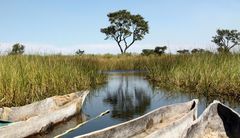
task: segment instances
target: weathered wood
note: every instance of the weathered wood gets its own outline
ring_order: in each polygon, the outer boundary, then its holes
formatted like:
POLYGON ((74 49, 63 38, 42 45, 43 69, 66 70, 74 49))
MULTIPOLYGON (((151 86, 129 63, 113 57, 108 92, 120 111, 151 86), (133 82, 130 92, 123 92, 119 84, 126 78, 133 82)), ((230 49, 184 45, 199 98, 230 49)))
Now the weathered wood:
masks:
POLYGON ((61 122, 66 119, 80 112, 81 110, 82 105, 88 93, 88 91, 84 91, 86 92, 79 92, 66 95, 62 96, 56 96, 37 102, 27 105, 21 107, 3 108, 0 114, 1 119, 12 121, 14 121, 14 123, 12 123, 6 126, 1 127, 0 130, 0 137, 7 138, 12 138, 25 137, 44 131, 50 126, 57 123, 61 122))
POLYGON ((215 101, 209 105, 205 110, 201 116, 183 133, 182 138, 203 138, 201 137, 208 138, 228 138, 226 137, 235 138, 240 138, 240 118, 239 114, 230 108, 223 104, 218 101, 215 101))
POLYGON ((161 107, 146 114, 142 116, 132 120, 116 125, 97 131, 92 132, 84 135, 78 136, 76 137, 79 138, 113 138, 134 137, 138 138, 141 137, 150 137, 148 138, 158 137, 165 138, 163 137, 169 138, 169 137, 173 138, 177 138, 181 136, 183 131, 193 123, 193 122, 197 117, 197 108, 198 100, 192 100, 192 101, 184 103, 177 104, 166 106, 161 107))

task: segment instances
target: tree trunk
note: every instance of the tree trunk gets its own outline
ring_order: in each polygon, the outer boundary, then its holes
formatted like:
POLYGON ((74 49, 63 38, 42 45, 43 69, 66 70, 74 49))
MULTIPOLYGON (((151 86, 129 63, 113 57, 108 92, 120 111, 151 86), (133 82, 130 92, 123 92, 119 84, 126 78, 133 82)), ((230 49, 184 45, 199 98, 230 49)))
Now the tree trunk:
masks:
POLYGON ((122 55, 124 52, 119 42, 117 42, 118 45, 122 55))

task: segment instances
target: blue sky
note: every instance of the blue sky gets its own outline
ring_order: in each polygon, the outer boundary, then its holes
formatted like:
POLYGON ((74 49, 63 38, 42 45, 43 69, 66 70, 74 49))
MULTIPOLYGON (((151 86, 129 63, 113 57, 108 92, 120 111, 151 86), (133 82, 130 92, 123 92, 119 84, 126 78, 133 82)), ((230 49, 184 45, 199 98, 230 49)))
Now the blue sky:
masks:
POLYGON ((84 50, 88 53, 118 53, 119 49, 113 40, 104 40, 105 36, 100 32, 100 28, 105 27, 109 25, 108 20, 106 15, 111 12, 123 9, 127 9, 134 14, 140 14, 149 22, 150 32, 143 41, 138 42, 129 49, 132 52, 139 52, 145 48, 153 48, 159 45, 168 45, 170 53, 178 49, 198 47, 212 49, 216 48, 210 41, 215 32, 219 28, 236 29, 240 30, 240 0, 151 0, 102 0, 38 0, 0 0, 0 49, 6 49, 14 43, 19 42, 25 44, 29 52, 36 52, 40 51, 49 52, 57 52, 70 53, 79 48, 84 50))

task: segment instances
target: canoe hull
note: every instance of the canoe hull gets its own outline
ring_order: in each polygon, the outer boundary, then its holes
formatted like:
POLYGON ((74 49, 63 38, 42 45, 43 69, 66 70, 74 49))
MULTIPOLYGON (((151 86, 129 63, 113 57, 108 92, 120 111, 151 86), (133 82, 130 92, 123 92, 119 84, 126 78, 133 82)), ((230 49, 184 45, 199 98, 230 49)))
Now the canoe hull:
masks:
MULTIPOLYGON (((65 104, 61 107, 58 106, 55 110, 53 107, 50 111, 40 114, 31 117, 26 120, 22 121, 19 121, 0 128, 0 137, 7 138, 12 138, 25 137, 45 131, 47 128, 53 125, 61 122, 73 116, 81 111, 81 108, 86 96, 87 96, 88 92, 89 91, 85 91, 85 92, 74 93, 77 97, 65 104)), ((56 100, 57 97, 51 97, 56 100)), ((61 102, 62 100, 58 101, 56 102, 61 102)), ((25 107, 22 108, 26 108, 26 105, 25 107)), ((32 103, 35 104, 37 103, 32 103)), ((18 109, 21 110, 23 109, 18 109)))

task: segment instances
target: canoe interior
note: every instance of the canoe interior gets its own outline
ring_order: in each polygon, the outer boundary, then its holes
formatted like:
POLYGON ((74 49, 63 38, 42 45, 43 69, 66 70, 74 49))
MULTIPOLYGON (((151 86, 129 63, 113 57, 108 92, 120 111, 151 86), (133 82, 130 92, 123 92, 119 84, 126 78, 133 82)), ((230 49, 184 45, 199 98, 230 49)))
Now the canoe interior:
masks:
POLYGON ((198 101, 199 100, 194 100, 189 102, 177 104, 161 107, 150 112, 144 115, 132 120, 116 125, 100 130, 79 136, 76 138, 90 138, 88 137, 95 138, 104 138, 109 137, 113 138, 128 137, 145 137, 151 135, 154 137, 154 135, 160 135, 167 136, 162 134, 168 131, 165 130, 172 130, 167 134, 169 135, 173 134, 171 132, 176 130, 177 131, 183 129, 187 129, 185 128, 190 125, 196 118, 196 109, 198 101), (174 125, 172 124, 177 124, 182 128, 178 129, 176 129, 174 125), (181 122, 182 120, 181 121, 177 122, 176 120, 181 120, 179 119, 184 118, 183 120, 186 120, 186 122, 181 122), (158 130, 162 130, 157 132, 154 132, 158 130))
POLYGON ((222 138, 240 138, 240 118, 239 114, 230 108, 221 103, 217 101, 215 101, 208 106, 200 117, 184 132, 182 137, 185 138, 200 138, 204 137, 215 138, 221 137, 222 138))
POLYGON ((231 138, 240 138, 240 119, 239 115, 234 112, 229 108, 219 103, 217 107, 217 111, 219 116, 221 119, 223 123, 224 128, 227 136, 231 138))

